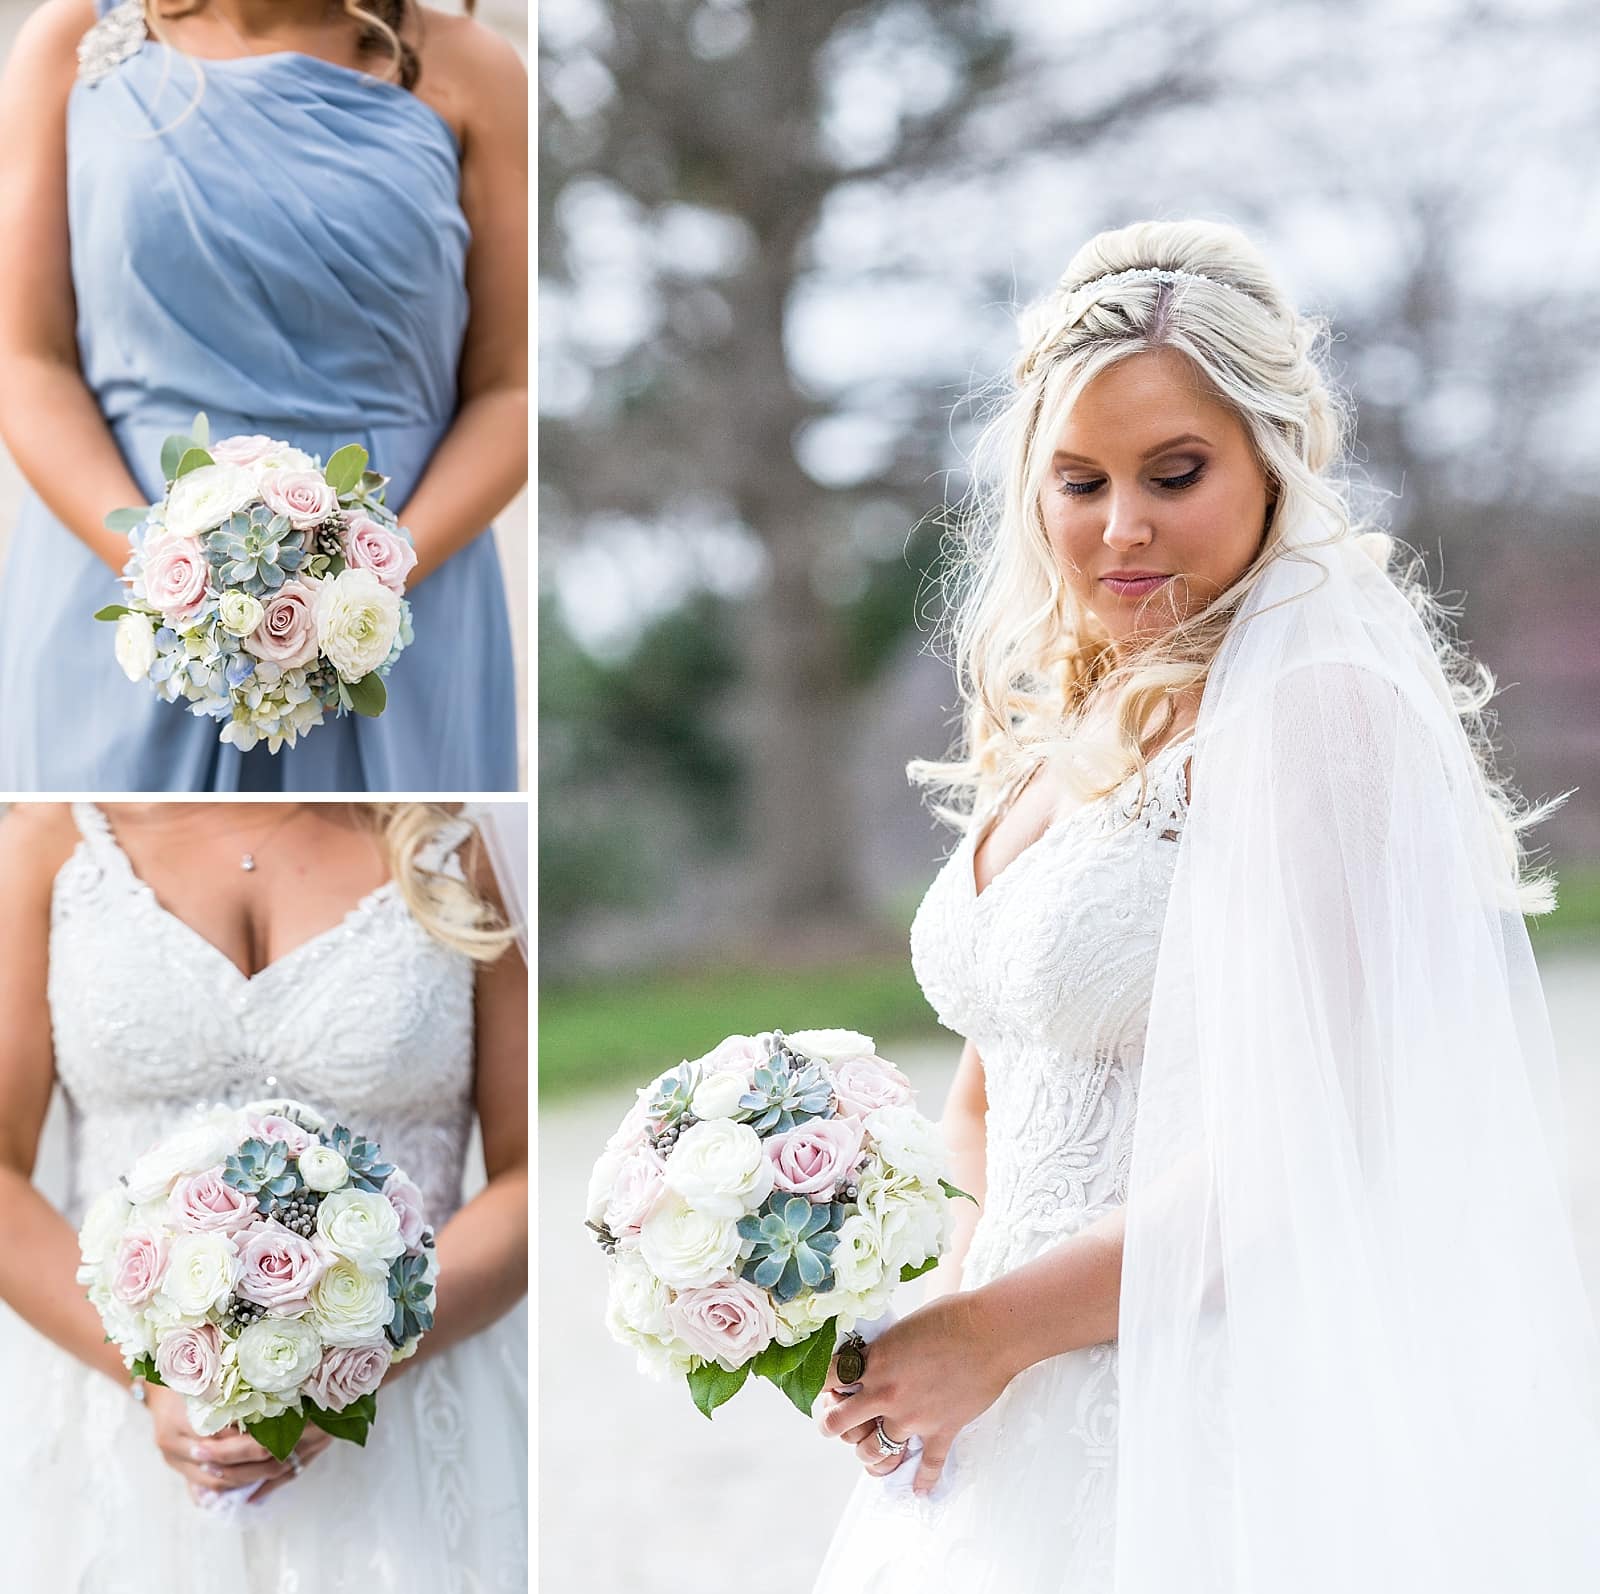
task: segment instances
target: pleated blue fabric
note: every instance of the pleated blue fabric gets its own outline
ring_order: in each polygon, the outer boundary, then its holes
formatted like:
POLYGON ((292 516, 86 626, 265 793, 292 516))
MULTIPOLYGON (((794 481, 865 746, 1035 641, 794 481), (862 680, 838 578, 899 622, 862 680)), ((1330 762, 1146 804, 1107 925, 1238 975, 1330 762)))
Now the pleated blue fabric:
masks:
MULTIPOLYGON (((415 94, 361 72, 293 51, 201 63, 147 38, 103 76, 76 82, 68 106, 68 199, 81 366, 130 469, 151 501, 160 494, 160 443, 204 410, 214 436, 264 432, 326 459, 338 445, 358 441, 390 480, 388 504, 400 510, 457 410, 457 365, 468 312, 464 272, 470 232, 459 203, 460 155, 450 126, 415 94)), ((515 689, 507 600, 492 527, 411 591, 416 638, 389 676, 389 707, 379 719, 328 718, 292 749, 243 753, 219 742, 219 726, 128 682, 114 662, 111 629, 91 616, 122 595, 116 577, 29 492, 0 583, 0 790, 498 791, 517 788, 515 689)))

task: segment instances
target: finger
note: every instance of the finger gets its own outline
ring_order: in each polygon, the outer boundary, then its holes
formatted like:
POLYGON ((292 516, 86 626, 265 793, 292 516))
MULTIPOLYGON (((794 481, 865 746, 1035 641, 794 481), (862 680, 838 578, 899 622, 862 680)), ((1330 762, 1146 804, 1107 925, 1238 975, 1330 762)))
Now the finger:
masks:
POLYGON ((875 1433, 875 1425, 871 1422, 866 1422, 847 1430, 839 1436, 844 1442, 853 1445, 875 1433))
POLYGON ((264 1480, 276 1479, 291 1470, 285 1466, 274 1461, 261 1466, 252 1465, 230 1468, 218 1468, 211 1465, 181 1462, 172 1464, 193 1490, 199 1490, 208 1494, 224 1492, 264 1480))
POLYGON ((220 1433, 214 1436, 189 1441, 187 1448, 190 1459, 199 1462, 212 1462, 219 1465, 230 1466, 248 1463, 259 1464, 271 1459, 271 1453, 261 1444, 246 1434, 220 1433))
POLYGON ((846 1430, 871 1421, 884 1413, 881 1401, 863 1392, 835 1400, 819 1421, 824 1434, 829 1437, 840 1437, 846 1430))
POLYGON ((877 1443, 874 1431, 870 1437, 859 1442, 855 1448, 858 1459, 868 1472, 876 1476, 885 1476, 897 1469, 905 1458, 903 1453, 885 1455, 877 1443))
POLYGON ((947 1439, 926 1438, 917 1473, 913 1481, 913 1493, 925 1496, 935 1487, 943 1471, 949 1452, 951 1440, 947 1439))

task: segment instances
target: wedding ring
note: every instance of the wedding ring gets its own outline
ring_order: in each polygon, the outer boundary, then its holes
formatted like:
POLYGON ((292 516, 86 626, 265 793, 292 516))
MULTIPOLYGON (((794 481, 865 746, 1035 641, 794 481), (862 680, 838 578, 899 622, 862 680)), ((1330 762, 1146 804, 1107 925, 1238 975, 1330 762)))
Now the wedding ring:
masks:
POLYGON ((894 1441, 886 1434, 881 1417, 874 1419, 875 1434, 878 1447, 883 1457, 898 1456, 908 1448, 909 1440, 894 1441))
POLYGON ((297 1477, 301 1474, 303 1467, 303 1463, 301 1459, 295 1451, 291 1450, 287 1459, 292 1471, 292 1475, 297 1477))

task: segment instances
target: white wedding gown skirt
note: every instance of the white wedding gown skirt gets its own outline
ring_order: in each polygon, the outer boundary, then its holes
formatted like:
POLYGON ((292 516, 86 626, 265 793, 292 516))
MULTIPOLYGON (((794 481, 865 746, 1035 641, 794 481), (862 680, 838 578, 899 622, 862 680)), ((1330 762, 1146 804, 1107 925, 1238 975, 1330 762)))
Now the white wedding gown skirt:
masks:
MULTIPOLYGON (((911 950, 916 974, 941 1023, 974 1041, 985 1063, 987 1198, 963 1268, 963 1286, 975 1288, 1034 1259, 1126 1201, 1139 1069, 1163 921, 1187 810, 1184 765, 1194 740, 1185 736, 1154 755, 1142 799, 1137 780, 1057 822, 977 894, 972 852, 1004 801, 981 814, 939 870, 912 923, 911 950)), ((958 1435, 939 1485, 925 1500, 912 1496, 910 1463, 883 1481, 863 1474, 830 1545, 814 1594, 1111 1594, 1114 1583, 1118 1407, 1117 1346, 1107 1342, 1045 1360, 1013 1379, 996 1403, 958 1435)))
MULTIPOLYGON (((0 1304, 0 1363, 5 1379, 0 1447, 0 1588, 28 1594, 499 1594, 527 1586, 527 1310, 525 1302, 484 1331, 413 1367, 378 1392, 377 1417, 364 1448, 336 1440, 292 1483, 225 1516, 202 1510, 156 1448, 146 1408, 101 1373, 89 1371, 0 1304)), ((76 805, 83 841, 55 880, 48 973, 56 1068, 66 1107, 66 1215, 76 1226, 87 1203, 197 1104, 291 1097, 320 1106, 371 1137, 420 1186, 437 1229, 458 1209, 472 1121, 474 965, 423 932, 391 883, 368 895, 342 922, 251 977, 164 908, 135 874, 97 808, 76 805)), ((443 830, 420 862, 455 872, 466 825, 443 830)), ((442 1301, 451 1289, 448 1265, 437 1283, 442 1301)))

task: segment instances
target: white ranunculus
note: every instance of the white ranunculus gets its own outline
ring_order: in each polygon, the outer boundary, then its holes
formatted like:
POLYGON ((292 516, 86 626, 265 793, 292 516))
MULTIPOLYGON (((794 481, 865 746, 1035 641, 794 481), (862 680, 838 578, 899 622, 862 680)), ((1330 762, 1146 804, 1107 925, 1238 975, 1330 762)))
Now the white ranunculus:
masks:
POLYGON ((699 1212, 715 1217, 739 1218, 759 1207, 773 1189, 774 1167, 764 1150, 760 1136, 747 1125, 723 1118, 694 1124, 680 1136, 666 1164, 665 1184, 699 1212))
POLYGON ((340 1190, 349 1178, 349 1166, 347 1160, 333 1148, 316 1144, 300 1154, 297 1164, 301 1178, 310 1189, 326 1193, 340 1190))
POLYGON ((672 1293, 636 1252, 619 1252, 614 1259, 605 1316, 606 1326, 614 1339, 635 1350, 640 1371, 659 1379, 688 1372, 693 1352, 673 1338, 667 1312, 672 1293))
POLYGON ((89 1206, 79 1231, 79 1245, 84 1264, 96 1269, 113 1255, 132 1218, 133 1209, 124 1194, 121 1186, 117 1185, 102 1193, 89 1206))
POLYGON ((948 1165, 949 1155, 937 1126, 910 1105, 893 1105, 877 1109, 863 1120, 863 1127, 879 1156, 896 1172, 910 1175, 927 1184, 936 1185, 948 1165))
POLYGON ((168 533, 175 536, 196 537, 220 525, 233 513, 248 506, 257 496, 257 482, 250 470, 231 464, 213 464, 190 471, 174 484, 166 506, 165 523, 168 533))
POLYGON ((859 1207, 878 1227, 885 1264, 896 1274, 905 1263, 918 1264, 934 1255, 941 1254, 948 1244, 953 1220, 949 1200, 938 1186, 925 1184, 911 1175, 876 1165, 861 1176, 858 1187, 859 1207))
POLYGON ((394 1304, 388 1295, 387 1275, 368 1271, 347 1260, 341 1259, 333 1264, 312 1287, 310 1294, 310 1317, 324 1341, 331 1345, 351 1346, 375 1343, 392 1317, 394 1304))
POLYGON ((127 1174, 126 1196, 135 1205, 165 1197, 174 1182, 183 1175, 200 1172, 223 1163, 227 1157, 238 1149, 239 1137, 221 1118, 204 1120, 180 1130, 142 1156, 127 1174))
POLYGON ((688 1205, 677 1193, 669 1194, 640 1228, 640 1250, 645 1261, 665 1284, 675 1290, 702 1287, 718 1281, 732 1270, 740 1254, 741 1241, 735 1220, 701 1212, 688 1205))
POLYGON ((276 471, 318 470, 315 459, 305 452, 282 442, 276 442, 255 458, 249 468, 254 476, 258 479, 276 471))
POLYGON ((739 1102, 749 1086, 745 1074, 731 1070, 708 1073, 696 1089, 691 1100, 691 1111, 700 1120, 720 1120, 734 1118, 740 1111, 739 1102))
POLYGON ((156 1345, 156 1334, 147 1314, 125 1306, 104 1285, 96 1284, 89 1289, 89 1298, 100 1316, 108 1338, 117 1344, 125 1362, 130 1365, 142 1355, 153 1355, 156 1345))
POLYGON ((255 1390, 271 1394, 279 1394, 296 1389, 320 1363, 322 1352, 322 1341, 315 1326, 304 1318, 284 1318, 268 1316, 251 1323, 239 1335, 236 1344, 237 1365, 241 1374, 255 1390))
POLYGON ((392 1204, 382 1194, 352 1188, 335 1191, 325 1196, 318 1209, 317 1231, 329 1249, 368 1271, 386 1276, 390 1263, 406 1249, 399 1218, 392 1204))
POLYGON ((608 1148, 601 1153, 593 1166, 588 1183, 586 1198, 586 1220, 597 1225, 603 1224, 611 1193, 618 1171, 624 1159, 622 1152, 608 1148))
POLYGON ((778 1326, 775 1337, 778 1343, 786 1346, 795 1344, 814 1333, 831 1319, 837 1319, 839 1333, 845 1332, 864 1316, 879 1315, 877 1301, 873 1300, 874 1311, 863 1314, 861 1299, 838 1289, 822 1294, 805 1292, 786 1303, 774 1303, 778 1326))
POLYGON ((263 605, 255 596, 240 590, 226 590, 221 594, 218 604, 218 621, 222 629, 237 637, 242 637, 253 633, 261 623, 264 613, 263 605))
POLYGON ((168 1265, 160 1293, 184 1319, 199 1319, 228 1300, 241 1273, 241 1263, 230 1236, 220 1232, 179 1235, 171 1242, 168 1265))
POLYGON ((155 625, 150 616, 138 611, 122 616, 116 623, 114 646, 116 661, 131 682, 143 682, 159 656, 155 641, 155 625))
POLYGON ((877 1289, 883 1280, 888 1264, 884 1252, 883 1234, 878 1223, 869 1213, 859 1211, 845 1220, 838 1232, 838 1243, 832 1258, 836 1288, 858 1297, 865 1297, 877 1289))
POLYGON ((786 1038, 791 1048, 802 1055, 815 1061, 833 1063, 850 1058, 875 1055, 875 1044, 871 1038, 858 1032, 844 1029, 816 1029, 788 1033, 786 1038))
POLYGON ((347 568, 337 575, 314 583, 313 611, 319 648, 346 681, 359 681, 385 662, 392 650, 401 623, 400 597, 365 569, 347 568))

